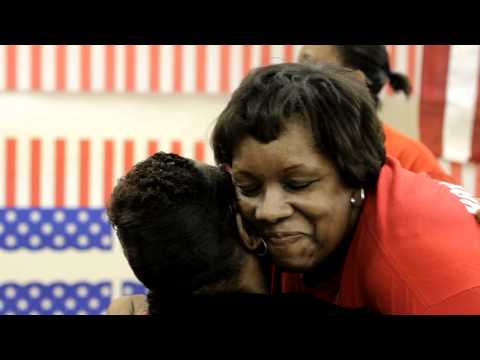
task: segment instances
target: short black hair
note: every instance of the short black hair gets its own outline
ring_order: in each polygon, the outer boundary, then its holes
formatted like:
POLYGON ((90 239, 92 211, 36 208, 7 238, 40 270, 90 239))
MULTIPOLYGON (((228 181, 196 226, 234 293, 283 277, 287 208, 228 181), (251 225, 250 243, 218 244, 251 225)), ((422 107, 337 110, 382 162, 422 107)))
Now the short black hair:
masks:
POLYGON ((368 79, 368 86, 374 98, 375 103, 378 108, 380 101, 378 95, 386 84, 389 82, 395 92, 402 91, 408 97, 411 93, 411 85, 408 79, 405 75, 391 71, 388 53, 385 45, 335 45, 335 46, 344 65, 353 69, 362 71, 368 79))
POLYGON ((284 131, 285 123, 294 119, 293 115, 298 115, 312 131, 317 149, 332 162, 344 183, 355 188, 371 188, 375 186, 381 169, 385 161, 384 135, 382 126, 377 116, 371 95, 364 83, 355 78, 352 70, 333 65, 294 64, 279 64, 259 68, 250 72, 233 94, 227 106, 218 118, 212 135, 211 142, 217 163, 232 165, 235 147, 246 137, 250 136, 259 142, 266 143, 273 141, 284 131))
MULTIPOLYGON (((234 197, 234 191, 229 174, 217 167, 205 165, 198 166, 191 160, 176 155, 160 152, 137 164, 115 187, 108 208, 108 216, 117 233, 127 259, 136 276, 151 291, 151 298, 168 298, 187 295, 194 295, 219 282, 235 281, 241 265, 238 236, 231 209, 231 203, 234 197)), ((150 305, 150 313, 155 310, 150 305)))

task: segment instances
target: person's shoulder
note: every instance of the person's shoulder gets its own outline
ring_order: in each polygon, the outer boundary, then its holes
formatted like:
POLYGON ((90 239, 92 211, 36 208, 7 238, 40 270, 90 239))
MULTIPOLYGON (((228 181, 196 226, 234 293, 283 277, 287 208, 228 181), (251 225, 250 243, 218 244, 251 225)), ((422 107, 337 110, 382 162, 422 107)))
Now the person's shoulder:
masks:
POLYGON ((392 156, 398 159, 402 166, 411 171, 418 173, 425 172, 434 179, 450 181, 454 181, 452 177, 447 174, 441 167, 432 151, 424 144, 418 140, 414 139, 391 127, 386 124, 384 124, 386 139, 386 146, 388 155, 392 156))
POLYGON ((148 303, 145 295, 133 295, 129 296, 123 296, 113 300, 107 310, 106 315, 143 315, 148 313, 148 303))
POLYGON ((385 123, 384 124, 384 129, 386 140, 391 143, 393 148, 396 149, 396 152, 403 152, 421 154, 430 158, 436 159, 433 154, 424 144, 417 140, 409 136, 385 123))
POLYGON ((480 204, 460 186, 434 180, 425 175, 411 173, 400 166, 396 160, 388 159, 381 176, 377 190, 366 204, 368 211, 364 220, 369 230, 364 232, 362 247, 370 252, 364 258, 368 287, 375 290, 379 299, 384 300, 382 307, 390 309, 392 303, 396 308, 410 312, 430 306, 472 287, 480 286, 480 267, 477 262, 480 257, 480 248, 478 244, 480 237, 480 228, 473 215, 476 209, 480 208, 480 204))
POLYGON ((402 206, 407 207, 418 207, 423 204, 427 205, 434 205, 431 203, 438 203, 440 199, 449 202, 455 202, 456 200, 450 193, 446 182, 435 179, 424 173, 417 173, 403 167, 399 160, 388 155, 386 161, 381 171, 377 186, 377 194, 387 193, 390 201, 395 202, 396 205, 394 209, 401 210, 402 206))
POLYGON ((415 235, 415 237, 453 236, 459 232, 478 233, 480 230, 474 216, 475 213, 480 206, 474 197, 467 192, 460 186, 435 180, 424 174, 416 174, 402 168, 396 159, 388 158, 386 164, 382 170, 376 191, 374 204, 370 206, 376 214, 375 224, 384 227, 383 231, 389 234, 381 239, 393 239, 397 237, 406 237, 415 235))
POLYGON ((392 143, 402 144, 405 142, 409 143, 412 139, 405 134, 398 130, 393 127, 385 122, 383 122, 383 127, 386 139, 392 141, 392 143))

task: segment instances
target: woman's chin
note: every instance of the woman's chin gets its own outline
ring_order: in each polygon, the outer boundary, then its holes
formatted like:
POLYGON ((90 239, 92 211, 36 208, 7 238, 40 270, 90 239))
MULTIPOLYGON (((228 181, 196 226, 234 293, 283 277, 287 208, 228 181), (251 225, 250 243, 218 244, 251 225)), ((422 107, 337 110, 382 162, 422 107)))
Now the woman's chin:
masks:
POLYGON ((272 258, 274 263, 283 270, 293 272, 305 272, 311 270, 322 262, 323 256, 313 251, 308 251, 305 249, 291 249, 287 247, 280 249, 276 249, 272 247, 270 250, 270 254, 272 258))

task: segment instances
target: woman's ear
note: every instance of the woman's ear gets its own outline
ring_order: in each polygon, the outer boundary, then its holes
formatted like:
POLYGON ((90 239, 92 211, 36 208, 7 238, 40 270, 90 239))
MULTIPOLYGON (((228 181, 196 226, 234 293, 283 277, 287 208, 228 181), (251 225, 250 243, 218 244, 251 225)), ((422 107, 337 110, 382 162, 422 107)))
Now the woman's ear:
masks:
POLYGON ((254 252, 257 249, 261 246, 261 240, 257 237, 254 235, 247 232, 245 224, 243 219, 239 213, 237 213, 236 216, 236 221, 239 235, 242 243, 248 251, 254 252))

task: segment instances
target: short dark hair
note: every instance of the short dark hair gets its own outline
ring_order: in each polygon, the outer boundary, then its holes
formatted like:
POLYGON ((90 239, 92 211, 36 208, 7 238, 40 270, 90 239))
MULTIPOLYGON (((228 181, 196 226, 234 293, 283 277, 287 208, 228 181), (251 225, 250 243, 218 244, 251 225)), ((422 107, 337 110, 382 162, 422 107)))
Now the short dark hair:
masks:
POLYGON ((137 278, 155 295, 167 298, 195 294, 219 282, 234 281, 239 272, 240 265, 239 244, 230 205, 234 195, 234 190, 228 173, 216 167, 206 165, 198 166, 191 160, 173 154, 157 153, 137 165, 115 186, 108 208, 108 216, 117 233, 127 259, 137 278))
POLYGON ((262 143, 268 143, 278 138, 284 130, 285 124, 294 115, 298 115, 312 131, 317 149, 332 162, 344 183, 355 188, 363 187, 368 188, 375 187, 381 167, 385 161, 384 134, 370 95, 364 83, 355 78, 352 71, 335 65, 291 64, 279 64, 259 68, 251 72, 242 82, 217 120, 211 140, 216 162, 232 165, 235 147, 246 137, 250 136, 262 143))
POLYGON ((368 86, 374 98, 377 108, 380 103, 378 95, 385 85, 389 82, 395 92, 402 91, 405 95, 409 96, 411 92, 411 86, 408 78, 404 75, 396 72, 392 72, 390 66, 388 53, 385 45, 335 45, 343 64, 344 65, 353 69, 362 71, 368 79, 368 86))

